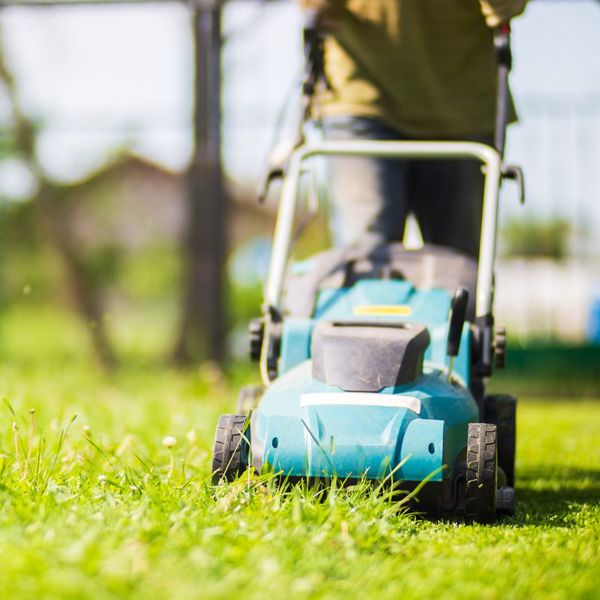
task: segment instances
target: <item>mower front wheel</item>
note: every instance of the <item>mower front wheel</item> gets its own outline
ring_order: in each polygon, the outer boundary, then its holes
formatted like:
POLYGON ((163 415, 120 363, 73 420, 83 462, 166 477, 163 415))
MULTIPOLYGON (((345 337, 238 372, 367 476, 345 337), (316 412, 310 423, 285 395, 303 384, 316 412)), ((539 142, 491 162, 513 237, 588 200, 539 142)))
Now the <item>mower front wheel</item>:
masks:
POLYGON ((465 519, 470 522, 491 523, 496 519, 496 508, 498 469, 497 429, 496 425, 484 423, 471 423, 468 427, 468 437, 465 482, 465 519))
POLYGON ((232 481, 247 468, 249 460, 249 421, 245 415, 222 415, 218 420, 213 449, 212 472, 212 481, 215 485, 223 481, 232 481))

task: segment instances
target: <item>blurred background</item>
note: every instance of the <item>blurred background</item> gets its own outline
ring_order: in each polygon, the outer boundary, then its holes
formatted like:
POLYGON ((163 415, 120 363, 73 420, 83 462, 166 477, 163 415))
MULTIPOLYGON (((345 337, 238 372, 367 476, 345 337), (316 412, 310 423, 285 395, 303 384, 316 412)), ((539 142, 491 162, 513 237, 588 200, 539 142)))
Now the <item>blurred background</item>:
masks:
MULTIPOLYGON (((169 361, 181 365, 246 358, 245 324, 258 313, 276 204, 257 205, 255 192, 270 149, 294 131, 302 68, 301 19, 295 0, 225 0, 220 7, 208 1, 53 2, 0 2, 0 354, 3 361, 70 360, 83 355, 108 368, 127 363, 146 365, 169 361)), ((511 82, 521 121, 510 129, 507 160, 522 165, 526 174, 527 205, 520 206, 511 184, 503 191, 496 305, 497 323, 507 325, 516 369, 548 371, 571 364, 587 366, 591 392, 600 393, 600 90, 600 4, 595 0, 531 0, 524 16, 513 22, 514 69, 511 82)), ((323 243, 318 227, 310 243, 323 243)))

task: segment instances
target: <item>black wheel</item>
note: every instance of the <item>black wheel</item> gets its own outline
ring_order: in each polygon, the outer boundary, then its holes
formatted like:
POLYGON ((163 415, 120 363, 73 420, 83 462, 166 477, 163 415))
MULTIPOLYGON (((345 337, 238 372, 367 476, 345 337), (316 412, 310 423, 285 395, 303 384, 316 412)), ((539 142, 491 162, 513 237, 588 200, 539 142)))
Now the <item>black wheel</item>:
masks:
POLYGON ((498 453, 497 455, 496 425, 484 423, 471 423, 468 427, 467 455, 465 479, 465 519, 472 522, 487 523, 493 522, 496 517, 496 503, 498 470, 497 469, 498 453))
POLYGON ((213 484, 218 484, 221 480, 231 481, 245 470, 248 465, 249 443, 249 425, 246 415, 222 415, 219 419, 217 426, 214 443, 212 469, 213 474, 212 478, 213 484))
POLYGON ((238 397, 237 411, 241 415, 247 415, 252 410, 256 409, 264 391, 264 387, 261 385, 245 385, 240 390, 238 397))
POLYGON ((517 400, 514 396, 497 394, 486 396, 484 400, 484 405, 483 420, 488 423, 495 424, 497 428, 498 464, 502 470, 506 477, 506 485, 514 488, 515 476, 516 431, 516 414, 517 400))

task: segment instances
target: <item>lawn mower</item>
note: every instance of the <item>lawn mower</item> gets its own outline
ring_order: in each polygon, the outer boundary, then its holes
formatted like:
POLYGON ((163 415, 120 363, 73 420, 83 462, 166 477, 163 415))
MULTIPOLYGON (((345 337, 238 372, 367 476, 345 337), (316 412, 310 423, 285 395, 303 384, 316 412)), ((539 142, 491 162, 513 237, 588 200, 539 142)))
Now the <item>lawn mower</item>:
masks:
MULTIPOLYGON (((521 169, 503 165, 510 60, 509 27, 503 27, 494 34, 499 62, 496 147, 470 142, 384 141, 318 141, 297 143, 284 168, 272 171, 269 176, 282 175, 282 185, 262 316, 250 325, 251 356, 259 361, 264 385, 243 388, 237 415, 223 415, 218 422, 213 455, 213 482, 232 480, 248 468, 276 473, 287 480, 386 482, 415 496, 417 511, 485 523, 493 522, 499 514, 514 512, 515 415, 516 399, 507 395, 485 395, 485 383, 494 366, 503 367, 505 352, 505 331, 494 326, 493 307, 494 273, 499 188, 504 178, 517 180, 524 195, 521 169), (426 245, 416 251, 407 249, 397 242, 375 247, 332 248, 300 263, 289 264, 302 171, 318 157, 369 156, 399 159, 479 160, 485 177, 479 261, 450 248, 426 245)), ((320 58, 311 62, 304 88, 310 94, 320 58)), ((308 56, 315 55, 315 31, 306 29, 304 39, 314 39, 308 56)))

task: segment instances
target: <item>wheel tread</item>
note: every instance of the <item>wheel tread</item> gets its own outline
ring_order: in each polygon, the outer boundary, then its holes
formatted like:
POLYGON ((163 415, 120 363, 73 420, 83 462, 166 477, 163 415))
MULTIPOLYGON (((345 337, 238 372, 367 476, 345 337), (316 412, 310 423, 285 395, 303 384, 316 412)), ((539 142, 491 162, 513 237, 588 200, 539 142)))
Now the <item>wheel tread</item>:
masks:
POLYGON ((496 514, 495 504, 496 500, 497 472, 497 454, 496 441, 497 429, 495 425, 483 423, 471 423, 468 428, 467 451, 467 461, 465 489, 465 520, 486 523, 492 522, 495 518, 496 514))
POLYGON ((232 481, 246 468, 248 444, 249 424, 246 415, 222 415, 219 419, 216 430, 213 451, 212 471, 213 475, 212 480, 214 484, 218 484, 221 480, 232 481))

